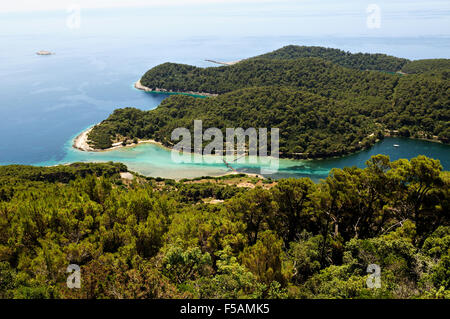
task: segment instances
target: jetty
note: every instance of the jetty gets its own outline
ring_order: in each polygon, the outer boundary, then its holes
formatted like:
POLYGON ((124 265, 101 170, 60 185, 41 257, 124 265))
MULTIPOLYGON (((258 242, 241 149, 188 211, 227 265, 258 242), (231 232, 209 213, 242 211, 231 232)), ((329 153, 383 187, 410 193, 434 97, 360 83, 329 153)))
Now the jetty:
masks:
POLYGON ((240 62, 240 60, 231 62, 224 62, 208 59, 207 59, 204 61, 210 62, 216 64, 222 65, 229 66, 236 64, 240 62))
POLYGON ((224 163, 227 167, 228 168, 234 172, 238 172, 224 159, 226 158, 224 158, 222 159, 224 163))

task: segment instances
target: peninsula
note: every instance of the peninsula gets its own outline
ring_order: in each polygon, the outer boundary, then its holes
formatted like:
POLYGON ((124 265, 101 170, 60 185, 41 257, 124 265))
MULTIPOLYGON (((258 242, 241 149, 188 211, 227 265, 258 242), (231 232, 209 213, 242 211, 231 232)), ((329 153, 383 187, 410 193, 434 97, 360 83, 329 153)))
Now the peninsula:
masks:
POLYGON ((188 91, 182 92, 170 90, 158 88, 150 88, 143 85, 142 86, 141 80, 138 80, 134 85, 135 88, 146 92, 162 93, 171 94, 179 94, 195 96, 200 96, 211 97, 218 96, 218 94, 213 94, 209 93, 199 92, 188 91))
POLYGON ((224 131, 229 127, 279 128, 281 132, 280 141, 280 157, 304 159, 335 157, 353 153, 369 147, 387 135, 433 139, 446 143, 450 142, 450 108, 448 96, 449 72, 448 59, 411 61, 381 54, 353 54, 335 49, 312 47, 289 46, 276 51, 228 66, 202 68, 181 64, 165 63, 151 69, 135 84, 136 88, 147 91, 204 95, 210 98, 202 99, 181 95, 168 97, 155 110, 145 111, 132 108, 118 109, 105 120, 86 134, 86 142, 91 149, 107 149, 131 140, 154 140, 168 147, 172 147, 171 132, 178 127, 186 127, 193 131, 193 120, 203 120, 203 128, 216 127, 224 131), (400 70, 408 70, 411 74, 399 75, 400 70))
POLYGON ((81 151, 92 152, 97 152, 106 151, 129 146, 133 146, 144 143, 149 143, 158 145, 163 146, 162 144, 152 139, 148 140, 140 140, 136 139, 130 140, 125 140, 118 142, 113 142, 109 148, 95 148, 90 145, 89 136, 91 132, 98 124, 97 124, 79 134, 73 141, 73 147, 81 151))

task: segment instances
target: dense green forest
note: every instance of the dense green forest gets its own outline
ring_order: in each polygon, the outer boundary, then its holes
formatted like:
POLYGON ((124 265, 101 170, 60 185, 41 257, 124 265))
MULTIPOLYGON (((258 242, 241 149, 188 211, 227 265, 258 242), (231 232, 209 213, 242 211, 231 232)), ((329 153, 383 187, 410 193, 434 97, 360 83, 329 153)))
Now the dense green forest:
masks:
POLYGON ((203 128, 216 127, 221 129, 224 135, 226 128, 233 127, 254 128, 275 127, 283 128, 280 133, 280 156, 305 158, 335 156, 354 152, 370 145, 383 136, 379 126, 368 116, 360 114, 358 107, 353 106, 351 102, 334 100, 306 92, 280 87, 265 87, 261 88, 251 88, 234 91, 215 98, 200 99, 181 95, 164 100, 156 110, 144 111, 133 108, 118 109, 91 132, 90 137, 98 148, 111 146, 111 136, 118 135, 141 139, 155 139, 168 146, 173 145, 170 132, 179 127, 185 127, 190 129, 193 134, 193 120, 203 120, 203 128))
POLYGON ((128 170, 121 164, 76 164, 46 168, 19 166, 0 166, 0 298, 450 298, 450 195, 450 173, 443 171, 439 161, 420 156, 414 159, 390 162, 388 157, 379 155, 369 160, 366 168, 334 169, 326 180, 316 184, 307 179, 261 180, 240 175, 179 181, 146 178, 136 175, 133 181, 121 178, 119 173, 128 170), (70 263, 81 266, 81 289, 68 289, 66 268, 70 263), (378 264, 381 268, 381 289, 371 289, 366 286, 368 264, 378 264))
POLYGON ((320 158, 347 154, 369 147, 384 136, 387 129, 401 136, 429 138, 436 136, 442 141, 448 143, 450 139, 450 114, 448 90, 448 80, 434 75, 415 75, 401 78, 393 91, 392 100, 382 102, 370 97, 332 98, 287 87, 274 86, 270 87, 254 87, 233 91, 214 98, 200 99, 187 96, 173 96, 164 100, 155 110, 145 111, 133 108, 117 109, 107 119, 93 129, 89 136, 92 146, 102 149, 111 147, 113 141, 140 139, 155 139, 167 146, 172 146, 171 133, 177 127, 187 127, 193 132, 193 120, 203 120, 203 128, 218 127, 224 132, 227 127, 258 128, 264 127, 271 128, 276 127, 280 129, 280 152, 282 157, 301 158, 320 158))
POLYGON ((392 72, 396 72, 401 70, 403 66, 409 62, 409 60, 381 54, 357 53, 356 54, 337 49, 313 46, 302 46, 290 45, 275 51, 258 56, 257 58, 280 59, 290 59, 305 58, 318 57, 342 66, 345 67, 360 70, 371 70, 392 72))
POLYGON ((290 45, 274 51, 250 59, 257 59, 261 58, 270 59, 287 59, 310 58, 321 58, 341 66, 348 68, 360 70, 369 70, 391 72, 401 72, 409 74, 425 73, 432 71, 440 71, 450 69, 450 59, 426 59, 410 61, 410 60, 382 54, 356 53, 352 53, 337 49, 314 46, 302 46, 290 45))
POLYGON ((392 106, 386 114, 382 116, 380 122, 386 125, 390 130, 399 130, 401 135, 406 136, 420 136, 430 138, 437 136, 442 142, 446 143, 450 142, 450 69, 448 71, 432 72, 421 74, 404 76, 399 82, 395 90, 393 102, 392 106))
POLYGON ((403 66, 402 71, 403 72, 410 74, 424 73, 432 71, 436 71, 449 70, 450 68, 450 59, 426 59, 420 60, 412 61, 403 66))
POLYGON ((328 97, 345 98, 370 97, 375 100, 381 102, 391 97, 393 89, 398 81, 398 77, 389 74, 373 71, 360 71, 342 67, 320 58, 302 58, 291 60, 286 60, 254 58, 229 66, 202 68, 193 66, 171 63, 165 63, 154 68, 145 73, 141 80, 141 84, 152 89, 161 88, 179 92, 190 91, 220 94, 247 87, 276 85, 302 89, 328 97))
POLYGON ((162 64, 146 72, 140 81, 144 86, 178 92, 190 91, 221 94, 217 97, 200 100, 185 96, 173 96, 167 99, 155 110, 146 112, 129 108, 115 111, 109 118, 93 129, 89 136, 91 146, 100 149, 110 148, 113 142, 137 139, 155 139, 168 146, 172 145, 170 138, 172 130, 178 127, 192 128, 194 119, 204 120, 204 128, 217 127, 223 130, 228 127, 254 127, 279 128, 281 132, 280 149, 282 157, 311 158, 337 156, 351 153, 370 146, 387 134, 418 138, 437 139, 447 144, 450 140, 449 69, 444 60, 426 60, 409 62, 405 59, 400 59, 379 54, 351 54, 340 50, 315 47, 289 46, 268 54, 245 60, 231 66, 203 68, 171 63, 162 64), (379 71, 398 70, 409 65, 420 73, 403 76, 379 71))

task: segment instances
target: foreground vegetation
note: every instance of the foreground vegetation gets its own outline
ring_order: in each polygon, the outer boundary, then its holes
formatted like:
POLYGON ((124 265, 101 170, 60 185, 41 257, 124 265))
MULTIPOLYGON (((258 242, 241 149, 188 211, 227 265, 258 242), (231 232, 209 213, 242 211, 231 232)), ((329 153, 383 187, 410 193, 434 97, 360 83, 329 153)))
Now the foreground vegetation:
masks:
POLYGON ((215 126, 225 132, 226 127, 254 127, 279 128, 281 132, 280 149, 283 157, 312 158, 337 156, 351 153, 370 146, 387 134, 439 140, 445 143, 450 141, 449 69, 447 60, 436 60, 410 61, 384 55, 352 54, 334 49, 289 46, 279 50, 229 66, 205 68, 169 63, 162 64, 148 71, 141 79, 142 84, 153 89, 158 88, 176 92, 191 91, 222 94, 215 98, 197 99, 187 96, 173 96, 168 98, 155 110, 145 112, 129 108, 115 111, 109 118, 93 129, 89 135, 90 143, 94 148, 103 149, 109 148, 115 142, 130 141, 140 139, 154 139, 168 146, 172 144, 171 133, 174 128, 184 127, 192 129, 194 120, 204 120, 204 129, 215 126), (403 76, 385 71, 405 69, 418 73, 403 76))
POLYGON ((350 168, 334 169, 326 180, 316 185, 308 179, 262 180, 237 176, 179 181, 146 178, 138 176, 132 181, 119 177, 127 168, 121 164, 77 164, 47 168, 16 166, 0 167, 0 298, 332 298, 450 298, 450 195, 450 174, 443 171, 439 162, 422 156, 414 159, 391 162, 386 156, 378 155, 367 162, 366 169, 350 168), (66 288, 66 269, 69 264, 81 265, 81 289, 66 288), (366 284, 368 276, 366 270, 369 263, 381 266, 381 289, 369 289, 366 284))

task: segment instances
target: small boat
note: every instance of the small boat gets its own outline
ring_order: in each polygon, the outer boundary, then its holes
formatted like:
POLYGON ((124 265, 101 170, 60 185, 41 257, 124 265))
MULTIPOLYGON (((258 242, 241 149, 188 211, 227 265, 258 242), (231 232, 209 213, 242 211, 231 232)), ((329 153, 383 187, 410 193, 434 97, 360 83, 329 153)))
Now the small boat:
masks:
POLYGON ((395 147, 400 147, 400 145, 396 144, 392 145, 395 147))
POLYGON ((53 53, 48 51, 42 50, 40 51, 35 53, 38 55, 53 55, 53 53))

